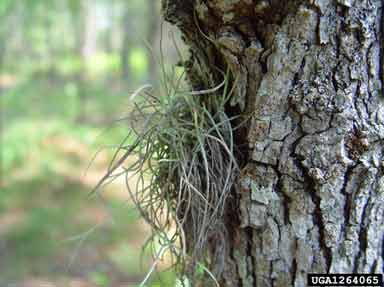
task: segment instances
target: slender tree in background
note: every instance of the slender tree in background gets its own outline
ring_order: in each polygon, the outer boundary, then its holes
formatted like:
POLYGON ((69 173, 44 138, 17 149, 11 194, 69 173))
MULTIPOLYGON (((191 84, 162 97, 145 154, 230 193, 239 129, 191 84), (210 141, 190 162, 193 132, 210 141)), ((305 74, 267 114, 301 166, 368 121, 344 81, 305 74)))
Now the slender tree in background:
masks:
MULTIPOLYGON (((51 82, 54 80, 55 71, 54 70, 54 63, 55 55, 54 46, 54 42, 52 41, 53 25, 51 17, 46 16, 44 20, 43 27, 44 25, 44 30, 45 44, 47 51, 46 50, 46 55, 48 63, 48 71, 47 75, 51 82)), ((54 7, 48 7, 52 10, 54 10, 54 7)), ((55 3, 50 3, 53 4, 55 3)))
MULTIPOLYGON (((14 3, 13 1, 7 0, 8 1, 4 1, 0 2, 0 71, 2 71, 6 56, 7 48, 7 43, 6 39, 9 37, 11 28, 10 22, 14 21, 15 20, 13 19, 17 17, 12 17, 15 10, 20 10, 20 4, 14 3)), ((0 84, 0 94, 3 87, 0 84)))
POLYGON ((81 9, 83 21, 82 33, 83 33, 82 37, 81 54, 82 57, 85 62, 89 62, 96 51, 97 32, 96 27, 97 21, 94 10, 92 1, 88 0, 81 0, 82 9, 81 9))
POLYGON ((79 110, 78 114, 80 118, 76 119, 81 122, 87 118, 86 112, 87 98, 85 87, 85 83, 87 79, 87 71, 86 66, 90 61, 96 50, 96 40, 97 34, 95 22, 96 20, 92 6, 92 2, 88 0, 70 0, 68 2, 73 22, 73 26, 75 38, 74 55, 79 55, 81 64, 75 80, 78 92, 78 104, 79 110))
POLYGON ((129 77, 130 73, 129 68, 130 70, 129 63, 129 54, 131 37, 132 33, 131 32, 132 28, 131 21, 131 16, 132 16, 130 12, 129 5, 125 5, 125 9, 123 13, 123 35, 120 60, 121 58, 122 78, 127 81, 129 77))
POLYGON ((3 64, 5 54, 6 50, 6 41, 2 40, 6 37, 4 37, 5 32, 4 31, 0 31, 0 70, 3 64))
MULTIPOLYGON (((156 47, 156 44, 158 32, 159 15, 158 8, 158 1, 148 0, 148 11, 149 19, 147 37, 150 47, 156 47)), ((149 80, 151 83, 155 83, 157 78, 157 71, 156 67, 158 66, 156 62, 156 58, 155 55, 150 55, 149 58, 149 66, 148 68, 149 80)))
POLYGON ((116 6, 116 2, 114 1, 109 1, 108 5, 105 5, 105 9, 107 9, 106 15, 109 20, 109 26, 106 32, 105 39, 104 38, 105 52, 108 53, 113 53, 114 51, 114 35, 116 32, 116 11, 117 13, 116 6))
MULTIPOLYGON (((190 59, 184 64, 193 90, 211 89, 209 78, 220 84, 221 72, 229 68, 235 92, 227 109, 233 115, 252 115, 245 132, 236 134, 236 144, 245 156, 241 163, 241 171, 231 197, 228 201, 225 220, 225 248, 212 233, 208 241, 210 269, 222 286, 306 286, 306 273, 344 272, 383 273, 384 199, 384 151, 383 36, 383 2, 379 0, 292 0, 288 1, 242 0, 233 1, 217 0, 163 0, 163 17, 180 28, 191 52, 190 59)), ((187 237, 187 246, 193 246, 192 237, 187 237)))

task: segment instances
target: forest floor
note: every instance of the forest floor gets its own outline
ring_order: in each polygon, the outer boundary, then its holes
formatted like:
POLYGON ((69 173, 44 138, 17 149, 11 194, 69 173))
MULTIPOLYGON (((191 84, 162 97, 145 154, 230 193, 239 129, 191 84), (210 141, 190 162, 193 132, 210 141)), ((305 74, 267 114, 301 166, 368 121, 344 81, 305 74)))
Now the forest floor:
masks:
MULTIPOLYGON (((109 185, 99 193, 90 196, 91 190, 106 171, 110 160, 111 151, 103 151, 92 161, 97 149, 93 144, 96 138, 101 138, 103 146, 111 141, 117 144, 126 132, 124 127, 110 133, 100 134, 100 129, 79 126, 58 121, 28 119, 16 121, 2 130, 0 191, 0 287, 7 287, 123 287, 137 286, 145 276, 152 262, 150 252, 146 249, 141 260, 141 249, 150 232, 148 228, 130 202, 123 178, 119 179, 109 185)), ((174 278, 172 272, 161 272, 160 279, 155 276, 148 286, 173 286, 174 278)))

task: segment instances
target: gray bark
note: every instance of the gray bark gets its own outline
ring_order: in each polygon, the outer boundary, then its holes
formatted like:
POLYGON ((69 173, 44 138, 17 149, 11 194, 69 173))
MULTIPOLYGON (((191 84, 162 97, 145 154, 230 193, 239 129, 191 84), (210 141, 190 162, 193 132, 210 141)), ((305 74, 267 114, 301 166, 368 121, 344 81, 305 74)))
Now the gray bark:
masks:
POLYGON ((287 1, 269 0, 163 0, 163 12, 165 19, 179 27, 191 49, 191 56, 186 66, 192 87, 196 89, 207 88, 221 78, 216 68, 224 70, 229 66, 236 86, 236 96, 232 99, 233 113, 253 114, 245 135, 237 134, 237 142, 246 156, 234 195, 235 208, 228 210, 226 249, 222 251, 215 241, 210 241, 212 269, 222 286, 306 286, 306 273, 356 273, 383 272, 384 246, 384 144, 383 41, 383 0, 293 0, 287 1))

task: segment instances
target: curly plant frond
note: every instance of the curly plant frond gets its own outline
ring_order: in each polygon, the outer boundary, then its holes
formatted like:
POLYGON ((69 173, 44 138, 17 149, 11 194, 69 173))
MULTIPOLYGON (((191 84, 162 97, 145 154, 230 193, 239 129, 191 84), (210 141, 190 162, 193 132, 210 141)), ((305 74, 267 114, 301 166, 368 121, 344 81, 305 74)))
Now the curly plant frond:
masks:
POLYGON ((152 88, 147 85, 140 88, 131 97, 134 107, 129 116, 130 129, 127 136, 117 149, 106 174, 97 185, 96 189, 123 174, 126 180, 126 186, 134 203, 147 223, 151 226, 154 238, 163 244, 160 250, 168 250, 176 260, 175 261, 184 272, 188 264, 198 264, 206 252, 207 241, 223 231, 223 218, 227 200, 231 193, 239 168, 235 155, 234 131, 236 127, 237 118, 228 116, 225 109, 230 96, 228 90, 228 77, 224 74, 224 81, 217 86, 204 91, 184 92, 179 88, 181 80, 177 78, 173 83, 169 83, 166 95, 158 96, 152 93, 152 88))

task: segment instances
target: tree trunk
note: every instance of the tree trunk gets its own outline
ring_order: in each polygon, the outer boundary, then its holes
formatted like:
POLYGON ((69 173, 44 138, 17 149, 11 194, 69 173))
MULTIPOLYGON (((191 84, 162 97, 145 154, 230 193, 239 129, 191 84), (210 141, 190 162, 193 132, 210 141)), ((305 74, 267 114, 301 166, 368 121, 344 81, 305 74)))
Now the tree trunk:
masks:
POLYGON ((129 59, 130 45, 131 31, 132 27, 131 22, 131 15, 128 7, 125 7, 125 9, 123 17, 123 36, 122 45, 121 49, 120 54, 122 73, 122 79, 128 82, 129 84, 130 80, 129 77, 131 76, 130 73, 129 59))
MULTIPOLYGON (((227 248, 223 251, 218 241, 209 240, 211 269, 221 286, 306 286, 306 273, 356 273, 383 272, 384 237, 384 110, 383 75, 383 2, 379 0, 294 0, 286 1, 268 0, 163 0, 163 15, 166 20, 178 26, 191 50, 190 59, 185 64, 192 88, 201 90, 212 87, 213 81, 217 84, 222 76, 218 71, 230 68, 236 93, 231 100, 233 114, 252 115, 245 136, 237 134, 237 144, 245 155, 237 187, 227 211, 227 248)), ((208 276, 203 286, 210 285, 208 276)))
MULTIPOLYGON (((148 42, 151 48, 154 48, 156 45, 156 43, 158 32, 159 15, 158 8, 158 3, 157 1, 149 0, 148 3, 148 9, 149 21, 147 31, 147 36, 148 42)), ((148 58, 149 59, 149 63, 148 74, 149 82, 153 84, 154 85, 157 79, 157 68, 156 55, 152 54, 150 54, 148 58)))
POLYGON ((76 82, 78 94, 78 109, 76 122, 83 123, 87 121, 87 114, 88 98, 86 88, 86 83, 88 79, 88 75, 87 66, 91 61, 96 51, 97 41, 97 34, 95 22, 96 20, 95 13, 92 9, 92 1, 88 0, 81 0, 78 9, 74 15, 74 26, 76 38, 76 44, 75 51, 80 57, 81 63, 81 67, 76 76, 76 82))

